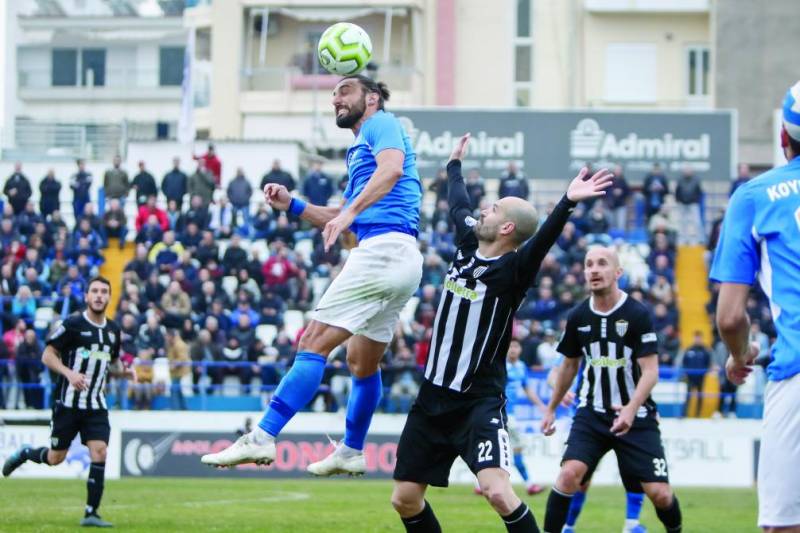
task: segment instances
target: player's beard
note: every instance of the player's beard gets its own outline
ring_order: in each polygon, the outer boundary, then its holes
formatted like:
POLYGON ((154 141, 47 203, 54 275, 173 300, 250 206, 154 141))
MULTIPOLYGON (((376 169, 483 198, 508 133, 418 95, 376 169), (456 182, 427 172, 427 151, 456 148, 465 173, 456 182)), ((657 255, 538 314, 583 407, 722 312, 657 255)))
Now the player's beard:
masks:
POLYGON ((105 315, 105 312, 108 306, 108 302, 101 304, 100 308, 98 309, 97 305, 95 303, 91 302, 88 305, 90 310, 94 313, 101 315, 105 315))
POLYGON ((485 242, 494 242, 497 238, 497 232, 495 227, 488 226, 481 221, 477 221, 479 222, 474 226, 473 231, 478 241, 485 242))
POLYGON ((349 112, 345 115, 340 116, 336 115, 336 122, 337 126, 344 129, 351 128, 361 120, 366 110, 366 94, 358 104, 349 108, 349 112))

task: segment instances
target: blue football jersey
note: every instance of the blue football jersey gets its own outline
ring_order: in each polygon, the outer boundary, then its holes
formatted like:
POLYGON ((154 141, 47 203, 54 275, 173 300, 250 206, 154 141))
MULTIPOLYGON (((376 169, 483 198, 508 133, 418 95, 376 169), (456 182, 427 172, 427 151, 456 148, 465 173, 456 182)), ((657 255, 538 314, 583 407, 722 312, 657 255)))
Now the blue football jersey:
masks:
POLYGON ((416 167, 416 157, 407 134, 399 121, 393 114, 383 111, 378 111, 363 124, 353 144, 348 150, 346 159, 349 179, 344 195, 345 205, 349 205, 362 191, 377 168, 376 156, 384 149, 397 149, 404 153, 403 173, 391 191, 380 200, 359 214, 350 228, 357 236, 359 240, 391 231, 399 231, 416 237, 419 229, 419 217, 422 195, 422 187, 416 167))
POLYGON ((507 381, 505 390, 505 394, 510 408, 517 404, 531 404, 525 392, 527 384, 527 369, 525 364, 520 360, 513 363, 506 361, 507 381))
POLYGON ((800 372, 800 285, 797 280, 800 275, 800 157, 796 157, 785 166, 773 169, 739 187, 731 198, 724 220, 710 275, 712 281, 751 285, 757 279, 769 300, 778 338, 771 351, 772 360, 767 369, 768 379, 775 381, 789 378, 800 372))

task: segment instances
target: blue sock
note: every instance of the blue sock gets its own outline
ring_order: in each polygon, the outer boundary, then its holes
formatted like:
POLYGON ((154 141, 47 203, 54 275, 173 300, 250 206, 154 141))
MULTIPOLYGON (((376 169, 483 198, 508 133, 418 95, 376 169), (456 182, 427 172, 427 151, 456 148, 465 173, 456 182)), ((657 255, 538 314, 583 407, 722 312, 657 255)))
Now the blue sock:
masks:
POLYGON ((321 355, 309 352, 301 352, 296 355, 295 360, 288 373, 284 376, 276 390, 275 394, 271 400, 268 408, 259 424, 260 428, 275 438, 295 413, 307 405, 314 396, 322 380, 326 362, 326 358, 321 355))
POLYGON ((365 378, 352 378, 352 388, 348 399, 346 425, 344 444, 350 448, 358 450, 363 450, 364 445, 372 417, 379 404, 382 394, 382 383, 380 369, 374 374, 365 378))
POLYGON ((572 527, 574 527, 580 514, 586 499, 586 493, 582 491, 578 491, 573 496, 570 505, 565 525, 572 527))
POLYGON ((514 459, 514 463, 516 468, 519 472, 524 481, 527 483, 529 478, 527 470, 524 462, 522 453, 515 453, 513 457, 514 459))
POLYGON ((626 519, 638 520, 642 509, 644 498, 644 494, 640 493, 626 492, 626 519))

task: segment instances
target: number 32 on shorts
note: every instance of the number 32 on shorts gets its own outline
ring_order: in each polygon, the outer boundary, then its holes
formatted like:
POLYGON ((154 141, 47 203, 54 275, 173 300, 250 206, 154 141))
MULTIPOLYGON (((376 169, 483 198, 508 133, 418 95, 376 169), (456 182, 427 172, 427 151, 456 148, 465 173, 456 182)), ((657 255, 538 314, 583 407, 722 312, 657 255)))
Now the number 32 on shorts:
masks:
POLYGON ((667 471, 666 460, 663 458, 655 458, 651 461, 653 461, 654 469, 654 475, 658 477, 667 477, 667 471))

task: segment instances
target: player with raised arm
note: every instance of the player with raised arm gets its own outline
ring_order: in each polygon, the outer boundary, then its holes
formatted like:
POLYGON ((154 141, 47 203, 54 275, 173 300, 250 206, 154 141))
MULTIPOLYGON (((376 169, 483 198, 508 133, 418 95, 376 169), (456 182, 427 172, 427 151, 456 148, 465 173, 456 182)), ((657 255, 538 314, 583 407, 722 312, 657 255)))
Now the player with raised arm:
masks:
POLYGON ((450 213, 456 228, 457 253, 446 277, 434 324, 422 386, 409 414, 398 445, 392 502, 408 532, 441 532, 438 521, 424 497, 428 485, 446 487, 453 462, 459 455, 478 478, 482 494, 503 520, 509 532, 539 532, 532 511, 515 495, 509 476, 511 457, 505 406, 506 356, 511 338, 513 318, 528 289, 534 282, 542 260, 558 237, 577 202, 603 195, 612 182, 610 173, 604 169, 588 179, 584 168, 570 184, 566 193, 537 233, 537 211, 527 201, 513 197, 503 198, 482 211, 479 221, 474 219, 461 170, 461 162, 469 140, 469 133, 458 141, 447 167, 449 186, 450 213))
POLYGON ((797 469, 800 462, 800 314, 800 293, 797 286, 800 267, 800 81, 786 93, 782 109, 781 145, 788 164, 771 170, 739 187, 730 199, 709 278, 721 283, 716 313, 717 325, 721 336, 730 353, 726 365, 727 376, 733 383, 742 384, 760 349, 749 343, 750 322, 746 307, 751 286, 757 278, 770 303, 778 339, 770 350, 764 406, 763 425, 758 469, 759 525, 767 532, 800 532, 800 486, 797 482, 797 469))
POLYGON ((6 477, 27 461, 53 466, 62 463, 75 436, 80 433, 81 442, 89 448, 91 462, 87 484, 87 500, 84 517, 79 525, 91 527, 111 527, 111 524, 101 519, 97 512, 103 494, 105 465, 110 429, 105 392, 106 375, 128 377, 135 381, 135 373, 129 369, 124 369, 119 359, 121 338, 119 325, 105 317, 111 290, 109 280, 96 276, 89 281, 85 295, 86 310, 82 313, 69 316, 52 333, 42 356, 43 363, 58 376, 54 394, 55 399, 51 423, 52 431, 50 448, 24 446, 6 460, 2 472, 6 477))
POLYGON ((363 449, 369 425, 383 393, 379 364, 393 333, 400 312, 418 287, 421 278, 423 259, 416 242, 422 191, 410 140, 396 117, 384 110, 384 102, 390 97, 386 86, 363 76, 347 76, 336 85, 332 100, 338 127, 352 129, 356 139, 346 154, 349 179, 341 207, 316 206, 290 196, 285 187, 275 184, 266 185, 264 191, 268 204, 277 209, 286 210, 322 229, 326 249, 335 243, 340 234, 349 229, 356 234, 360 245, 351 251, 341 272, 322 296, 300 341, 294 364, 281 381, 261 421, 251 433, 244 435, 229 448, 200 458, 208 465, 227 466, 251 462, 269 464, 276 458, 275 439, 289 420, 313 398, 321 382, 327 358, 332 350, 348 340, 347 363, 353 376, 351 392, 348 401, 345 436, 330 456, 307 467, 312 474, 326 476, 340 473, 363 474, 366 469, 363 449))
POLYGON ((679 504, 668 482, 667 466, 658 425, 656 405, 650 395, 658 379, 657 341, 652 319, 648 309, 619 289, 618 282, 623 273, 616 252, 611 248, 597 246, 589 249, 584 260, 585 276, 592 296, 569 312, 566 328, 557 349, 564 357, 547 411, 542 423, 542 433, 552 435, 555 431, 555 411, 571 386, 583 359, 585 363, 579 395, 579 405, 567 441, 559 476, 548 498, 544 530, 548 533, 562 533, 573 496, 592 473, 603 456, 614 449, 622 476, 639 482, 656 509, 656 513, 668 532, 680 532, 682 520, 679 504))

